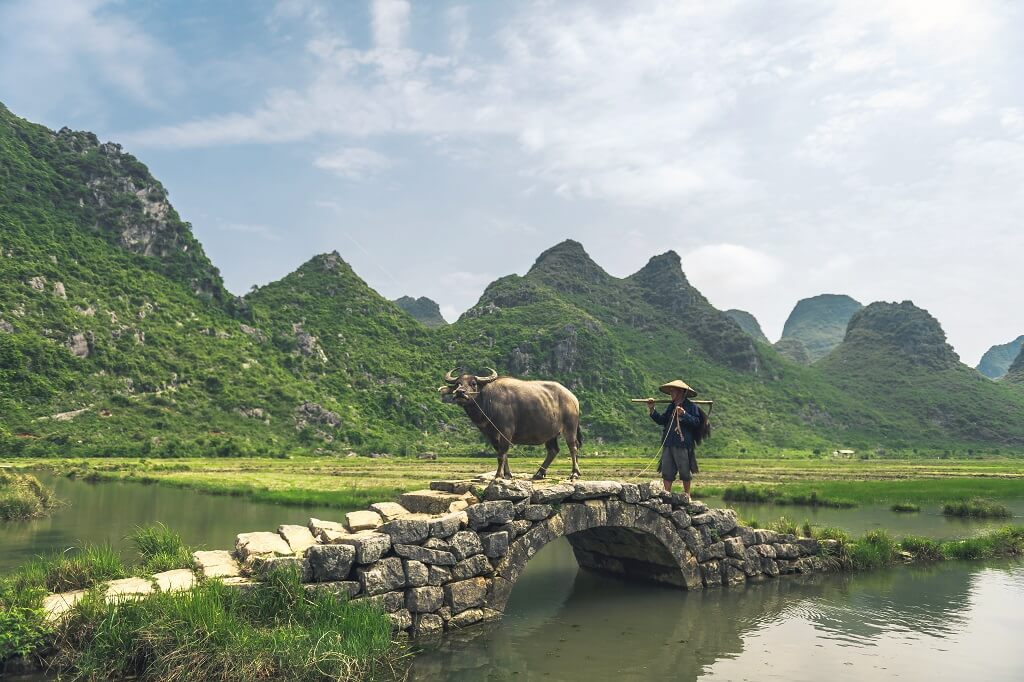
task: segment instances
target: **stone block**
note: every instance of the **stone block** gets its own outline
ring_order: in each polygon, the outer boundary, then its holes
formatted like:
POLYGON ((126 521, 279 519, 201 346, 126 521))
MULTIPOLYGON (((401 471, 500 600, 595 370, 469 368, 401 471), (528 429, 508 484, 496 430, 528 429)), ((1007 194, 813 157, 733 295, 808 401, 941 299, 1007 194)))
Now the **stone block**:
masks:
POLYGON ((431 481, 428 487, 432 490, 460 494, 470 492, 474 486, 474 482, 470 480, 444 480, 440 481, 431 481))
POLYGON ((560 502, 571 496, 575 491, 575 485, 567 483, 548 485, 535 485, 531 500, 532 504, 555 504, 560 502))
POLYGON ((304 589, 309 593, 325 593, 334 595, 339 598, 348 599, 353 598, 361 592, 361 584, 357 581, 335 581, 337 582, 316 583, 312 583, 304 585, 304 589))
POLYGON ((457 563, 451 570, 451 578, 457 580, 462 580, 492 573, 493 567, 491 563, 484 554, 478 554, 457 563))
POLYGON ((378 528, 378 532, 388 535, 391 539, 392 544, 417 544, 429 538, 429 522, 424 519, 399 518, 388 522, 378 528))
POLYGON ((767 558, 776 559, 776 551, 773 545, 767 544, 757 544, 750 547, 759 557, 767 558))
POLYGON ((497 525, 503 524, 512 520, 514 516, 514 507, 512 502, 507 500, 487 501, 473 505, 466 509, 470 527, 474 529, 480 529, 492 524, 497 525))
POLYGON ((277 531, 280 536, 287 542, 293 554, 300 554, 310 547, 316 544, 316 539, 307 527, 298 525, 280 525, 277 531))
POLYGON ((722 573, 723 583, 730 586, 734 586, 746 583, 746 572, 741 568, 729 564, 722 567, 722 573))
POLYGON ((313 581, 313 577, 311 565, 307 558, 294 556, 253 556, 248 563, 249 573, 263 581, 272 571, 279 570, 293 571, 298 574, 301 582, 307 583, 313 581))
POLYGON ((705 513, 710 509, 705 503, 698 501, 692 501, 687 507, 687 511, 691 516, 705 513))
POLYGON ((413 621, 412 614, 406 609, 401 609, 393 613, 387 614, 390 620, 394 631, 401 631, 408 630, 412 625, 413 621))
POLYGON ((548 504, 529 504, 524 510, 523 515, 526 520, 533 521, 540 521, 548 518, 554 513, 554 509, 552 505, 548 504))
POLYGON ((447 552, 451 552, 451 545, 445 540, 439 538, 431 537, 422 543, 422 547, 429 549, 447 552))
POLYGON ((771 577, 777 577, 780 573, 778 566, 775 560, 767 557, 762 557, 760 561, 761 565, 761 571, 762 573, 771 577))
POLYGON ((318 541, 325 544, 341 544, 344 539, 352 537, 354 535, 346 530, 342 529, 343 530, 322 529, 317 536, 318 541))
POLYGON ((279 534, 272 532, 251 532, 238 534, 236 540, 236 554, 241 561, 246 561, 253 557, 286 556, 294 554, 288 544, 279 534))
POLYGON ((572 499, 577 500, 583 500, 612 497, 617 497, 622 489, 622 485, 617 481, 576 481, 572 499))
POLYGON ((722 585, 721 566, 718 561, 709 561, 700 565, 702 581, 705 587, 713 587, 722 585))
POLYGON ((370 509, 378 513, 383 519, 386 522, 406 516, 411 512, 397 502, 379 502, 370 505, 370 509))
POLYGON ((308 524, 308 528, 314 537, 321 537, 327 531, 331 531, 335 533, 346 533, 348 532, 342 523, 322 520, 315 518, 310 518, 308 524))
POLYGON ((427 567, 428 569, 427 585, 440 586, 452 580, 453 570, 446 567, 431 565, 427 567))
POLYGON ((533 524, 529 521, 525 519, 517 519, 496 528, 497 531, 504 531, 508 533, 510 541, 516 537, 520 536, 529 530, 533 524))
POLYGON ((487 580, 481 576, 460 581, 448 583, 443 587, 446 604, 452 609, 453 617, 457 614, 470 608, 481 606, 484 602, 487 594, 487 580))
POLYGON ((412 613, 422 613, 433 612, 440 608, 444 602, 444 593, 441 587, 434 586, 413 587, 406 591, 406 608, 412 613))
POLYGON ((362 603, 378 608, 387 613, 393 613, 399 611, 404 608, 405 602, 405 591, 391 591, 371 596, 359 597, 362 603))
POLYGON ((361 564, 370 564, 379 560, 387 553, 391 546, 391 537, 385 534, 370 532, 363 532, 356 534, 347 534, 343 537, 336 538, 338 543, 344 545, 352 545, 355 549, 355 562, 361 564))
POLYGON ((360 510, 347 513, 346 518, 345 525, 350 532, 357 532, 369 530, 374 530, 383 523, 383 519, 380 514, 372 510, 360 510))
POLYGON ((691 518, 685 510, 680 509, 672 512, 670 518, 675 526, 680 529, 685 529, 691 526, 692 523, 691 518))
POLYGON ((421 587, 428 584, 429 574, 429 570, 427 565, 421 562, 414 560, 403 560, 403 566, 406 577, 406 584, 410 587, 421 587))
POLYGON ((90 592, 86 589, 67 592, 51 594, 43 598, 42 606, 45 617, 48 622, 57 622, 63 618, 75 605, 90 592))
POLYGON ((367 566, 358 568, 357 573, 362 587, 362 591, 368 595, 377 595, 401 588, 405 586, 405 574, 401 559, 396 557, 388 557, 367 566))
POLYGON ((469 504, 469 499, 476 500, 469 493, 459 494, 426 489, 403 493, 399 497, 399 502, 409 513, 419 513, 431 515, 447 514, 465 509, 469 504))
POLYGON ((479 608, 471 608, 451 616, 449 622, 449 627, 454 628, 461 628, 481 622, 484 618, 484 611, 479 608))
POLYGON ((726 550, 725 543, 721 541, 708 545, 698 552, 698 561, 703 563, 704 562, 712 560, 720 560, 726 558, 726 550))
POLYGON ((746 550, 741 539, 737 537, 725 539, 724 544, 726 552, 726 556, 733 557, 739 559, 744 559, 746 555, 746 550))
POLYGON ((393 549, 394 553, 405 559, 410 559, 427 564, 453 566, 456 562, 455 556, 450 552, 429 549, 418 545, 394 544, 393 549))
POLYGON ((640 501, 641 499, 639 486, 632 483, 622 483, 619 498, 624 502, 634 504, 640 501))
POLYGON ((240 573, 240 566, 229 551, 223 550, 215 550, 211 551, 197 551, 193 553, 193 560, 199 571, 205 578, 223 578, 238 577, 240 573))
POLYGON ((698 554, 705 544, 701 535, 695 528, 689 527, 678 531, 679 536, 683 539, 687 547, 694 556, 698 554))
POLYGON ((668 515, 672 513, 672 508, 670 504, 663 502, 659 499, 655 498, 650 498, 650 499, 639 502, 638 505, 644 507, 662 515, 668 515))
POLYGON ((465 510, 442 515, 429 521, 429 533, 431 537, 444 538, 449 537, 468 525, 468 516, 465 510))
POLYGON ((798 558, 800 555, 799 547, 795 544, 785 543, 778 543, 773 545, 775 552, 776 558, 789 560, 798 558))
POLYGON ((487 486, 484 491, 483 499, 486 501, 503 500, 509 500, 515 502, 530 498, 533 492, 533 485, 531 481, 527 480, 514 479, 510 480, 502 479, 494 479, 487 486))
POLYGON ((340 544, 336 545, 316 545, 308 549, 306 556, 310 566, 313 582, 324 582, 343 581, 348 578, 356 556, 356 549, 353 545, 340 544))
POLYGON ((194 573, 191 569, 176 569, 155 574, 152 577, 161 592, 174 592, 187 591, 196 585, 196 577, 194 573))
POLYGON ((154 592, 154 586, 153 581, 147 578, 134 578, 119 579, 110 581, 105 584, 104 595, 107 602, 122 600, 140 596, 148 595, 154 592))
POLYGON ((427 613, 417 615, 415 619, 412 634, 416 637, 425 637, 440 634, 444 628, 444 622, 442 618, 436 614, 427 613))
POLYGON ((707 513, 704 513, 691 516, 691 521, 692 525, 696 526, 700 526, 708 524, 713 521, 711 514, 707 513))
POLYGON ((509 548, 509 534, 505 531, 499 531, 490 533, 481 533, 480 538, 483 548, 484 555, 490 558, 499 558, 506 555, 509 548))
POLYGON ((457 560, 462 560, 470 556, 482 553, 483 549, 479 534, 473 531, 461 531, 450 537, 449 542, 452 552, 457 560))
POLYGON ((820 554, 820 545, 818 540, 814 538, 797 538, 796 543, 802 556, 814 556, 820 554))
POLYGON ((668 503, 677 508, 688 506, 691 502, 691 497, 686 493, 671 492, 669 496, 668 503))

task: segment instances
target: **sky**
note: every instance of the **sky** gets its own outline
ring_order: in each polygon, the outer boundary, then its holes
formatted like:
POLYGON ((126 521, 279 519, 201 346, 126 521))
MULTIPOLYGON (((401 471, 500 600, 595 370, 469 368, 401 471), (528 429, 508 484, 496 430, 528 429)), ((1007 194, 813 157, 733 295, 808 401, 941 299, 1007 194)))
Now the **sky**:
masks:
POLYGON ((235 293, 278 279, 318 253, 337 250, 371 286, 389 298, 425 295, 439 302, 449 321, 474 304, 488 283, 508 273, 525 273, 541 251, 566 238, 577 239, 606 271, 622 278, 670 248, 681 255, 685 273, 716 307, 748 310, 774 341, 797 300, 822 293, 847 293, 862 302, 911 300, 937 317, 963 360, 973 366, 988 347, 1024 334, 1024 228, 1024 4, 1009 2, 943 0, 512 2, 254 0, 246 3, 78 0, 0 0, 0 100, 17 114, 48 126, 90 130, 122 145, 150 167, 235 293))

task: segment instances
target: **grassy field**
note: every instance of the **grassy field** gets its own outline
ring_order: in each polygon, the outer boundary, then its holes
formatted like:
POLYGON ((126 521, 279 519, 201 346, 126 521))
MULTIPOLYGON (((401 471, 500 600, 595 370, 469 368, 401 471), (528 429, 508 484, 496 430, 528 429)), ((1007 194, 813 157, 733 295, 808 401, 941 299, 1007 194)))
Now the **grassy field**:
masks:
MULTIPOLYGON (((391 498, 401 492, 426 487, 431 480, 465 477, 493 470, 493 459, 485 457, 441 457, 435 461, 401 457, 374 459, 362 457, 278 459, 262 458, 153 460, 125 458, 15 460, 18 468, 45 468, 97 480, 130 480, 199 490, 207 493, 236 495, 281 504, 316 504, 348 509, 391 498)), ((816 492, 819 499, 843 499, 859 504, 907 502, 949 502, 977 497, 1006 499, 1024 497, 1024 461, 1017 459, 854 460, 840 459, 742 459, 704 458, 693 491, 698 495, 720 495, 729 485, 748 484, 771 487, 792 496, 808 496, 816 492)), ((581 467, 587 479, 651 480, 658 477, 650 459, 630 457, 582 458, 581 467)), ((540 457, 521 456, 510 461, 514 473, 533 473, 541 462, 540 457)), ((568 460, 559 458, 553 465, 549 476, 555 480, 568 474, 568 460)))

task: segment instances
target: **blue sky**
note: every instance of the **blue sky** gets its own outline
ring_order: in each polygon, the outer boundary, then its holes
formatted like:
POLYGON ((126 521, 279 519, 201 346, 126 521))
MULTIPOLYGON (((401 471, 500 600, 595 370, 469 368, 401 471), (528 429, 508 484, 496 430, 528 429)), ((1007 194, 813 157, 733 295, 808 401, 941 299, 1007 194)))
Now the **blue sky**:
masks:
POLYGON ((825 292, 849 294, 862 301, 911 299, 937 316, 963 360, 973 365, 988 346, 1024 334, 1020 258, 1024 248, 1024 125, 1022 11, 1016 2, 873 0, 822 2, 528 2, 504 3, 289 0, 239 3, 0 0, 0 100, 21 116, 55 127, 66 125, 121 142, 152 169, 237 294, 286 274, 316 253, 337 249, 370 284, 386 296, 426 295, 437 300, 450 320, 476 301, 486 283, 504 274, 526 271, 540 251, 567 237, 578 239, 605 270, 623 277, 668 248, 679 252, 689 278, 720 308, 739 307, 755 314, 773 340, 797 299, 825 292))

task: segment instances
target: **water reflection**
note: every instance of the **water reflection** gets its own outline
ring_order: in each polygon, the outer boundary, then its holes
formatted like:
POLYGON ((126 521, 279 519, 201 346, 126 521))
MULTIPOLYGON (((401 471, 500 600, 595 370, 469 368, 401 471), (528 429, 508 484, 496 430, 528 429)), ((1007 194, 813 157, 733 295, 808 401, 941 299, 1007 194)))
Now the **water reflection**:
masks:
MULTIPOLYGON (((987 604, 985 614, 978 614, 971 601, 980 584, 998 583, 1021 604, 1024 599, 1024 568, 1018 564, 999 569, 966 564, 944 564, 926 568, 903 568, 855 576, 817 576, 774 580, 743 588, 687 593, 672 589, 628 583, 578 570, 569 544, 563 540, 551 543, 531 561, 511 597, 506 617, 498 624, 463 633, 431 646, 414 661, 410 679, 483 680, 640 680, 661 679, 690 680, 719 676, 719 667, 729 665, 727 679, 768 679, 774 667, 785 667, 787 679, 820 679, 813 662, 826 651, 840 651, 852 661, 832 675, 842 677, 847 667, 876 677, 894 669, 879 650, 894 644, 927 641, 953 647, 961 634, 978 626, 978 619, 992 618, 994 608, 1014 622, 1016 628, 1024 627, 1024 616, 1005 605, 987 604)), ((1008 664, 1015 676, 995 679, 1017 679, 1024 666, 1008 664)), ((902 666, 915 658, 901 651, 902 666)))

